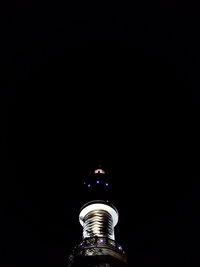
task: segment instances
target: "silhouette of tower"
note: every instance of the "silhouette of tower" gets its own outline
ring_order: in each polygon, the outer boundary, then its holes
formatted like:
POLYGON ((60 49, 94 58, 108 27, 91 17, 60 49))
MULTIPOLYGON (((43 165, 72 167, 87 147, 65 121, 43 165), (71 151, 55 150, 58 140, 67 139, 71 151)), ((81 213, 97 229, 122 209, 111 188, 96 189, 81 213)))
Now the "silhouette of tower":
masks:
POLYGON ((87 201, 81 208, 79 216, 79 221, 83 228, 82 240, 74 249, 69 258, 69 262, 68 267, 120 267, 127 266, 127 261, 125 253, 121 245, 118 244, 115 239, 114 227, 118 224, 119 214, 115 206, 108 200, 112 187, 108 177, 104 170, 98 168, 93 173, 88 176, 86 181, 84 181, 85 193, 87 201))

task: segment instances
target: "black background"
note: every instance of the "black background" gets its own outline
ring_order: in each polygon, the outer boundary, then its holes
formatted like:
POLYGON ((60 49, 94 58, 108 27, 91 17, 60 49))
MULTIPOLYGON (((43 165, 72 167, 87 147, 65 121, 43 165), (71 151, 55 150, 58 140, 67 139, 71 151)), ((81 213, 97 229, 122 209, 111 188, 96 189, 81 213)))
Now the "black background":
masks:
POLYGON ((194 25, 197 20, 197 12, 195 8, 191 11, 183 4, 147 2, 122 3, 118 2, 58 2, 38 3, 29 1, 29 3, 9 3, 1 9, 2 14, 1 43, 2 58, 1 85, 1 126, 2 140, 1 144, 2 196, 1 209, 3 226, 1 230, 2 256, 3 266, 64 266, 66 257, 81 237, 81 228, 78 222, 78 215, 81 201, 84 197, 80 184, 89 171, 97 167, 99 163, 109 171, 114 185, 113 200, 120 213, 120 220, 116 230, 117 239, 126 249, 130 266, 190 266, 197 263, 191 256, 187 245, 196 242, 195 226, 199 223, 199 211, 195 209, 198 198, 198 177, 191 175, 188 171, 186 156, 187 144, 187 124, 190 119, 188 109, 184 110, 182 106, 186 89, 192 88, 192 104, 198 103, 197 68, 197 59, 195 49, 197 42, 194 25), (18 94, 16 103, 16 89, 20 89, 18 94), (18 171, 16 176, 16 159, 18 171))
POLYGON ((39 113, 34 112, 32 117, 30 111, 19 118, 14 97, 10 95, 4 103, 4 120, 2 124, 4 131, 1 153, 2 157, 1 171, 5 170, 1 175, 1 194, 2 198, 1 209, 2 219, 1 238, 3 266, 64 266, 73 246, 81 239, 81 228, 78 221, 79 210, 85 197, 83 193, 82 184, 88 173, 100 163, 109 171, 113 186, 112 200, 119 210, 120 220, 116 230, 116 239, 126 250, 130 266, 191 266, 198 266, 198 260, 192 256, 190 247, 194 247, 192 253, 197 252, 199 216, 199 176, 190 176, 188 165, 182 154, 184 150, 180 133, 169 118, 168 114, 158 126, 159 117, 152 119, 152 111, 144 116, 140 114, 139 118, 129 119, 128 123, 119 121, 119 117, 115 120, 104 116, 104 121, 98 120, 84 120, 80 117, 74 123, 68 121, 67 126, 62 126, 66 120, 66 112, 61 113, 53 119, 45 114, 46 105, 41 108, 39 113))

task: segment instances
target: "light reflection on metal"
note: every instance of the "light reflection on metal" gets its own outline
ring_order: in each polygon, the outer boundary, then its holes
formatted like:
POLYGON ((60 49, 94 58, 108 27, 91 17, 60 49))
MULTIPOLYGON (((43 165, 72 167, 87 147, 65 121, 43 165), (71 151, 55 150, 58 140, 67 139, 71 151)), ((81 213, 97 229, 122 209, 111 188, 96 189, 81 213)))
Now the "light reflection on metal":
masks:
POLYGON ((84 219, 86 215, 92 211, 94 211, 101 210, 106 211, 111 215, 113 222, 113 227, 115 227, 117 225, 119 217, 117 210, 113 205, 109 205, 108 202, 104 202, 100 203, 98 201, 94 201, 94 202, 89 203, 85 205, 84 206, 81 211, 79 217, 80 224, 83 226, 84 222, 85 219, 84 219))
POLYGON ((114 239, 114 230, 112 216, 107 212, 103 210, 95 210, 90 212, 84 217, 83 230, 83 236, 84 238, 96 236, 103 237, 108 237, 114 239))

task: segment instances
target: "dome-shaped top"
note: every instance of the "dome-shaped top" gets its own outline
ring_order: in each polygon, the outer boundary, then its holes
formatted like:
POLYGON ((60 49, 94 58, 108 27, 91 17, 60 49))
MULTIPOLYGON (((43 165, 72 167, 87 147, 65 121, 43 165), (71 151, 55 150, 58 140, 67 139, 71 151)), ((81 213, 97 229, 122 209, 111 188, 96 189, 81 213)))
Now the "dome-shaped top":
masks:
POLYGON ((100 174, 105 174, 105 171, 104 170, 99 168, 100 169, 96 169, 94 172, 95 174, 102 173, 100 174))

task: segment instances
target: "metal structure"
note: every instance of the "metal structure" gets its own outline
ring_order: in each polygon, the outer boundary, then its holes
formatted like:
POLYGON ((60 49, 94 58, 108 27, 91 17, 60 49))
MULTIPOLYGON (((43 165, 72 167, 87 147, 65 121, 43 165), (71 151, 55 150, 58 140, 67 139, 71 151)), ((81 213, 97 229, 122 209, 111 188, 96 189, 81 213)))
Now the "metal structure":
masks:
POLYGON ((84 184, 87 189, 88 194, 93 193, 93 196, 102 196, 102 200, 93 200, 88 202, 81 208, 79 216, 79 221, 83 228, 82 240, 74 249, 72 253, 69 258, 69 262, 68 267, 120 267, 127 266, 127 259, 123 248, 115 240, 115 236, 114 229, 118 222, 119 216, 118 212, 115 206, 105 199, 110 194, 106 194, 107 190, 110 185, 105 173, 102 169, 98 169, 94 171, 94 172, 84 184))

